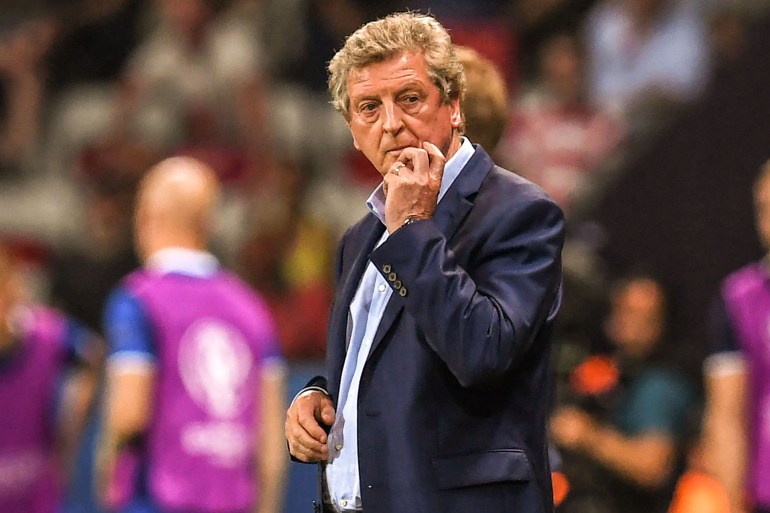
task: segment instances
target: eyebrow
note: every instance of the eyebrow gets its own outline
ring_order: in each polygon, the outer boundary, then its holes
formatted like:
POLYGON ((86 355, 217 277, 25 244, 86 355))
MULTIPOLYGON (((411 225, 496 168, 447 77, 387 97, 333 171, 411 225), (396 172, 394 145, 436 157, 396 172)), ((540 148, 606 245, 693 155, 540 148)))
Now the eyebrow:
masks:
MULTIPOLYGON (((425 91, 425 85, 419 81, 413 80, 396 90, 393 96, 397 97, 411 90, 415 90, 421 93, 425 91)), ((350 98, 351 105, 361 103, 359 102, 370 100, 378 100, 382 97, 379 95, 368 94, 356 97, 352 96, 350 98)))

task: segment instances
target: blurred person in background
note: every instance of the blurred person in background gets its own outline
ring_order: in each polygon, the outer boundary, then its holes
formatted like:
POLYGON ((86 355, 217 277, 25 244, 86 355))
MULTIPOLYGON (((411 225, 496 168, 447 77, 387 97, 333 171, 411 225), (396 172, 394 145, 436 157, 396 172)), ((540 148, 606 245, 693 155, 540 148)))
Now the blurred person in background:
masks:
POLYGON ((0 242, 0 508, 3 513, 58 513, 62 505, 66 483, 73 469, 75 452, 81 435, 84 419, 93 397, 101 361, 101 345, 93 333, 74 320, 54 310, 31 302, 19 261, 7 246, 0 242))
POLYGON ((498 69, 492 61, 484 57, 475 50, 469 47, 456 45, 457 56, 463 68, 466 79, 466 94, 463 100, 463 110, 465 117, 465 133, 472 142, 480 144, 488 153, 495 155, 498 144, 501 138, 507 121, 508 101, 508 95, 506 83, 498 69))
POLYGON ((551 437, 562 451, 565 472, 570 480, 570 493, 559 511, 567 513, 665 512, 670 502, 682 455, 677 452, 697 403, 695 390, 674 367, 666 364, 663 355, 670 341, 667 331, 667 297, 661 284, 651 276, 641 274, 629 276, 617 282, 611 294, 610 312, 605 326, 608 355, 594 355, 574 369, 570 383, 571 393, 554 411, 550 424, 551 437))
POLYGON ((646 136, 670 115, 673 107, 691 102, 703 92, 710 76, 710 52, 708 34, 702 6, 694 0, 602 0, 589 15, 585 32, 589 70, 589 96, 592 103, 600 108, 623 118, 631 136, 646 136))
MULTIPOLYGON (((714 307, 712 353, 704 362, 706 393, 705 447, 707 468, 722 484, 728 492, 733 513, 770 513, 770 396, 770 275, 767 255, 762 260, 748 265, 730 275, 723 281, 719 298, 714 307)), ((757 231, 764 246, 770 249, 770 161, 763 166, 753 189, 757 231)))
POLYGON ((121 512, 166 513, 182 511, 248 513, 279 513, 283 499, 286 450, 281 431, 285 399, 285 368, 278 347, 273 321, 262 299, 237 278, 221 268, 216 258, 207 249, 219 187, 214 171, 199 161, 182 156, 164 160, 151 169, 141 182, 136 205, 136 248, 144 267, 127 276, 112 295, 105 310, 105 327, 109 346, 102 425, 97 452, 96 481, 99 496, 108 509, 121 512))
POLYGON ((571 206, 595 183, 603 166, 607 166, 611 158, 618 155, 624 129, 620 120, 598 110, 589 103, 586 95, 585 60, 580 41, 573 34, 562 32, 552 36, 544 42, 539 54, 537 76, 533 86, 515 101, 498 154, 504 164, 545 189, 569 215, 571 206))

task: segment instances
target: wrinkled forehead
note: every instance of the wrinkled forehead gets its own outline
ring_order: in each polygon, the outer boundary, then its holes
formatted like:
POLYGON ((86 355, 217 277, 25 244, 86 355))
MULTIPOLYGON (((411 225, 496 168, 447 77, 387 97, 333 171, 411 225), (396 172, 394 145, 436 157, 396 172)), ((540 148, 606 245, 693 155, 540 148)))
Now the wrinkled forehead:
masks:
POLYGON ((433 83, 428 74, 428 66, 422 53, 401 52, 385 60, 351 68, 347 78, 346 86, 349 96, 356 90, 369 87, 386 87, 406 82, 422 83, 427 86, 433 83))

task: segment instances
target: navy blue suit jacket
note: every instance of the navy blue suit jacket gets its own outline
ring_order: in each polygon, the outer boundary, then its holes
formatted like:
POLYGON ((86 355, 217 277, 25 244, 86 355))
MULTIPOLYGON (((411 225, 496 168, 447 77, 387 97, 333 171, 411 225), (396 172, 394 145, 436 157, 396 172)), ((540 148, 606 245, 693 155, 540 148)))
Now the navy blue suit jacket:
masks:
POLYGON ((549 364, 551 326, 559 305, 564 222, 561 210, 537 187, 517 175, 496 166, 479 146, 437 207, 433 217, 399 229, 374 251, 385 226, 371 213, 347 231, 340 245, 336 270, 337 288, 330 319, 327 358, 328 379, 321 381, 337 404, 339 382, 345 357, 349 308, 367 263, 371 260, 394 289, 379 327, 361 378, 358 402, 359 458, 364 513, 543 513, 553 511, 545 429, 550 389, 549 364))

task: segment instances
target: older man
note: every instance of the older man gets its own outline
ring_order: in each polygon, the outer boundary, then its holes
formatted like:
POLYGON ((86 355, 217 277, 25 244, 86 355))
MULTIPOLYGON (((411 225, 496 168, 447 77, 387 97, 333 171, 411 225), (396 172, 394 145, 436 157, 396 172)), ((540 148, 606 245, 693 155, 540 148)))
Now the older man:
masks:
POLYGON ((560 254, 564 233, 562 212, 541 190, 514 174, 495 166, 485 151, 462 136, 464 75, 447 32, 434 18, 414 13, 399 13, 365 25, 350 36, 329 65, 332 101, 348 122, 355 145, 376 167, 384 180, 368 200, 371 212, 345 234, 338 251, 337 288, 330 319, 326 378, 318 377, 294 400, 286 415, 286 434, 292 455, 300 461, 321 463, 323 511, 404 512, 544 512, 552 510, 545 427, 550 385, 548 366, 551 327, 560 299, 560 254))

